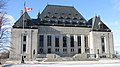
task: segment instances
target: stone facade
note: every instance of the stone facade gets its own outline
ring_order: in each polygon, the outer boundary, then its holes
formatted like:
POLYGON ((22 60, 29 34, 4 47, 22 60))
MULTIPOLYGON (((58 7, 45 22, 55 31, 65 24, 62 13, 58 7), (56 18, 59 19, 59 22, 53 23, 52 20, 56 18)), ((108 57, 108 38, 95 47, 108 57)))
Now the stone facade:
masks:
MULTIPOLYGON (((38 13, 38 18, 37 20, 33 19, 31 19, 27 13, 26 11, 21 17, 23 17, 24 18, 20 18, 13 26, 11 33, 12 38, 11 39, 11 47, 13 48, 10 53, 10 58, 15 60, 20 60, 22 56, 23 56, 25 60, 35 60, 39 58, 49 58, 50 60, 50 56, 52 58, 68 57, 72 57, 74 59, 79 59, 86 58, 84 59, 91 58, 101 58, 103 57, 112 58, 114 53, 113 34, 109 28, 101 21, 100 17, 94 16, 96 17, 94 17, 88 21, 84 20, 84 21, 78 21, 76 20, 77 23, 79 22, 80 23, 82 22, 82 24, 71 24, 66 24, 67 21, 66 20, 63 24, 51 23, 46 23, 49 21, 44 21, 44 24, 42 19, 40 22, 39 19, 41 18, 43 19, 44 12, 46 12, 45 10, 50 9, 48 8, 54 7, 58 9, 67 8, 69 11, 70 9, 74 10, 74 8, 73 7, 57 6, 49 6, 49 4, 40 16, 38 13)), ((77 17, 84 19, 81 15, 77 17)), ((54 19, 56 18, 52 16, 54 19)), ((75 19, 74 17, 73 22, 75 19)), ((69 21, 72 23, 71 20, 69 21)), ((70 19, 69 17, 68 19, 70 19)))

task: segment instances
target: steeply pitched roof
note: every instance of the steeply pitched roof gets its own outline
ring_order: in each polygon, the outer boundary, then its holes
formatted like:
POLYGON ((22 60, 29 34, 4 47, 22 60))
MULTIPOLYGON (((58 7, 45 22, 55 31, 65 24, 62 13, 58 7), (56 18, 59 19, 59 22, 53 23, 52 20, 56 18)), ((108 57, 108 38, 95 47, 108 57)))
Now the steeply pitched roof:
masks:
POLYGON ((100 19, 100 17, 94 16, 96 17, 92 18, 88 21, 86 21, 86 19, 72 6, 67 6, 51 5, 47 5, 41 14, 39 12, 38 14, 38 18, 36 19, 31 19, 27 12, 26 12, 17 20, 13 26, 13 28, 23 28, 23 20, 24 22, 24 27, 27 28, 39 28, 37 27, 43 25, 48 26, 62 26, 77 27, 83 27, 92 28, 92 31, 111 31, 100 19))
POLYGON ((52 5, 47 5, 39 17, 41 21, 40 24, 48 24, 63 25, 77 25, 82 26, 87 25, 87 22, 83 16, 72 6, 66 6, 52 5))
POLYGON ((23 23, 24 23, 24 27, 32 26, 32 25, 35 25, 32 23, 32 20, 26 11, 24 14, 15 22, 15 24, 13 25, 14 28, 17 27, 19 28, 19 27, 22 28, 23 27, 23 23), (23 22, 23 21, 25 21, 23 22))
POLYGON ((111 32, 111 31, 100 19, 100 17, 95 16, 95 17, 89 20, 89 21, 87 22, 92 23, 92 30, 95 31, 100 31, 111 32))

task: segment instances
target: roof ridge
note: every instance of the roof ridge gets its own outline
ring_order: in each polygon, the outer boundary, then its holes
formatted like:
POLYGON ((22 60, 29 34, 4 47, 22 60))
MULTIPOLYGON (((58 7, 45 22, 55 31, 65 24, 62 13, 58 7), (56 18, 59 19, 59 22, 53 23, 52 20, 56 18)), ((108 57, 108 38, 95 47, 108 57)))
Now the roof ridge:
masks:
POLYGON ((55 5, 47 4, 47 6, 52 6, 63 7, 69 7, 74 8, 74 6, 70 6, 64 5, 65 6, 61 5, 55 5))

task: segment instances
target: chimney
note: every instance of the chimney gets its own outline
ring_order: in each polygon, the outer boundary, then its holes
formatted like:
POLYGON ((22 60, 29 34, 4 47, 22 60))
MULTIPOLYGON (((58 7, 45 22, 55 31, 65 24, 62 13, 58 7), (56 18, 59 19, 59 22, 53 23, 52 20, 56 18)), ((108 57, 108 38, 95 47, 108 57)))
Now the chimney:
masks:
POLYGON ((24 15, 23 14, 23 10, 20 11, 20 16, 24 15))

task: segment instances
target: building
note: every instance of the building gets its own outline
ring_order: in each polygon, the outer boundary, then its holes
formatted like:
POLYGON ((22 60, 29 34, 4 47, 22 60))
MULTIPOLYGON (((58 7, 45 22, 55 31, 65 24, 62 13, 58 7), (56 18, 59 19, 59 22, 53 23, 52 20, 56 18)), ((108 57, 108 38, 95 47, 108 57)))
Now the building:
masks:
POLYGON ((33 19, 29 16, 27 12, 24 12, 21 16, 15 23, 11 31, 11 37, 12 35, 11 42, 11 46, 13 49, 10 53, 10 58, 13 59, 20 59, 22 55, 26 60, 34 60, 37 58, 48 58, 67 57, 71 57, 80 59, 83 58, 101 58, 103 57, 112 58, 114 53, 113 34, 109 28, 102 22, 99 16, 96 16, 87 21, 73 6, 67 6, 51 5, 47 5, 43 11, 41 12, 43 13, 38 13, 37 19, 33 19))

